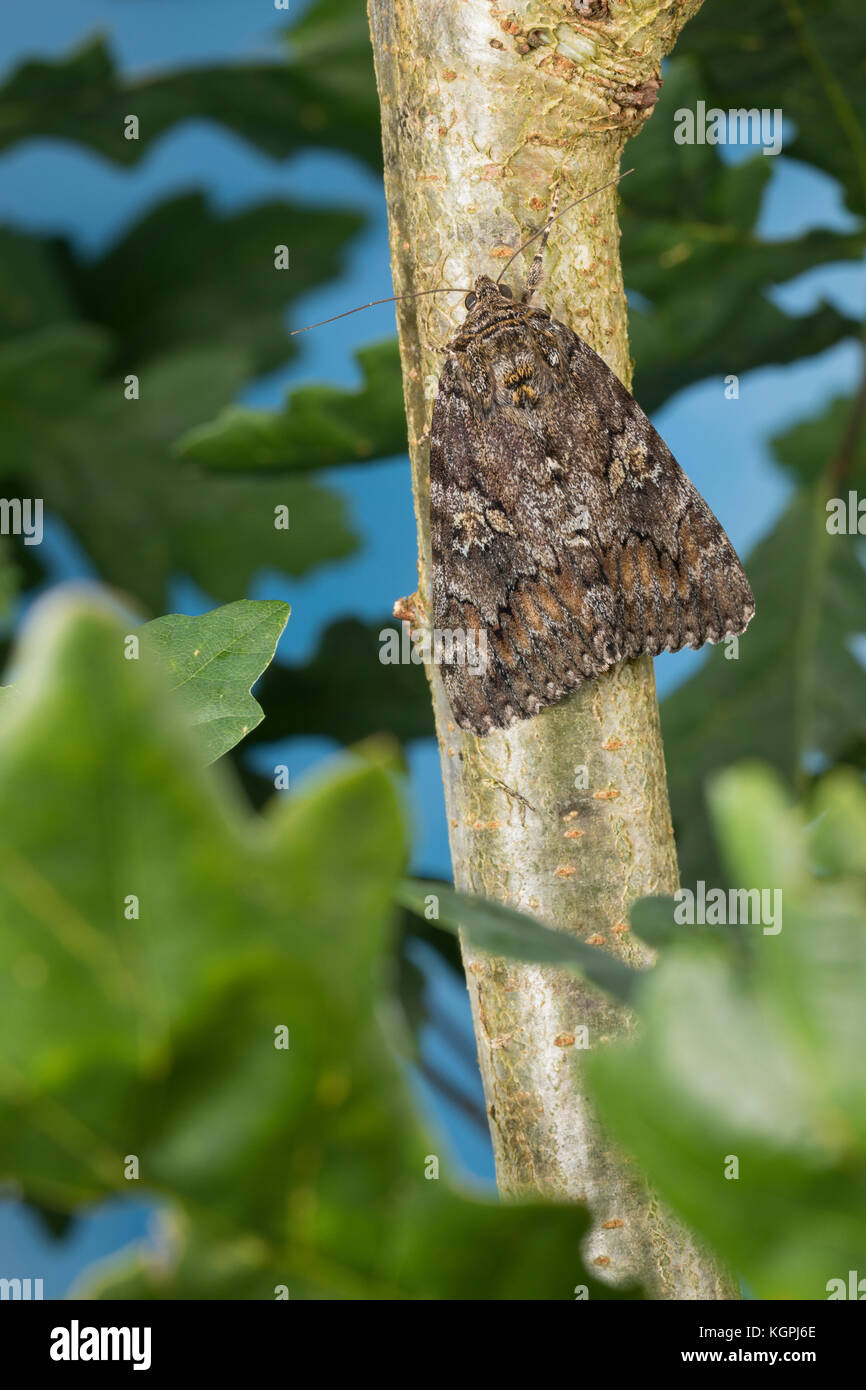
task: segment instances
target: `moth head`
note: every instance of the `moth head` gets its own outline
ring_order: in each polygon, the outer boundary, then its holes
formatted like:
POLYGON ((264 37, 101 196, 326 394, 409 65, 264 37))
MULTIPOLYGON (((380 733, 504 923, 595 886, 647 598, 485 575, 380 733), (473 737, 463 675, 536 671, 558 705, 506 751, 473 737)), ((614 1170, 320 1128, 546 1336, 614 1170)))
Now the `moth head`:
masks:
POLYGON ((464 301, 466 309, 471 310, 480 305, 484 307, 496 306, 504 300, 511 300, 513 296, 510 286, 497 284, 488 276, 482 275, 477 277, 474 283, 474 289, 467 294, 464 301))

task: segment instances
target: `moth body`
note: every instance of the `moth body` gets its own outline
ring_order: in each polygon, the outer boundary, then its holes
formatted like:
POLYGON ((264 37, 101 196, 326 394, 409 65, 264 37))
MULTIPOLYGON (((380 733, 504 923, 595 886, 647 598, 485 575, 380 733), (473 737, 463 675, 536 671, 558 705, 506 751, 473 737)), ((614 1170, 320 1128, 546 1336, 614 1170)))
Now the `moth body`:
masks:
POLYGON ((751 590, 727 535, 626 388, 585 342, 541 307, 513 299, 510 290, 481 275, 466 300, 467 317, 447 348, 432 419, 430 458, 434 628, 465 636, 441 670, 456 722, 480 735, 529 716, 625 659, 710 642, 744 631, 755 609, 751 590), (484 647, 483 665, 460 661, 460 651, 484 647))

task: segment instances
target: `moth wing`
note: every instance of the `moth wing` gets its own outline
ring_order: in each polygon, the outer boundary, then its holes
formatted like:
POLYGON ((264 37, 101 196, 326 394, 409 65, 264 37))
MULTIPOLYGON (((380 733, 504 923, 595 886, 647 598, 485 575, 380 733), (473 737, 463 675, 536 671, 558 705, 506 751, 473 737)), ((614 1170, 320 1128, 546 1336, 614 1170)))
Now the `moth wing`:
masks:
POLYGON ((609 587, 591 550, 563 556, 562 538, 575 528, 569 502, 556 480, 556 465, 547 459, 543 439, 516 414, 489 411, 480 395, 466 388, 459 365, 449 358, 442 371, 431 427, 430 475, 433 564, 433 626, 444 641, 439 665, 456 722, 481 734, 537 712, 601 669, 594 628, 613 621, 609 587), (579 610, 586 594, 594 593, 608 612, 581 620, 579 610), (464 660, 448 658, 449 633, 464 647, 464 660), (466 660, 471 649, 479 660, 466 660))
POLYGON ((432 422, 430 467, 433 556, 433 621, 438 633, 457 634, 457 655, 445 648, 439 664, 456 721, 480 734, 533 714, 623 659, 710 641, 744 630, 755 609, 749 585, 727 535, 624 386, 597 355, 565 326, 546 320, 539 327, 538 350, 557 362, 557 381, 534 408, 492 411, 483 391, 467 390, 457 362, 449 358, 442 373, 432 422))
POLYGON ((553 450, 568 453, 561 486, 573 505, 585 506, 589 516, 588 540, 599 559, 615 599, 617 659, 710 644, 745 630, 754 613, 754 597, 737 555, 722 526, 628 390, 597 354, 563 324, 552 325, 566 344, 570 390, 564 391, 565 409, 547 410, 546 429, 553 450))

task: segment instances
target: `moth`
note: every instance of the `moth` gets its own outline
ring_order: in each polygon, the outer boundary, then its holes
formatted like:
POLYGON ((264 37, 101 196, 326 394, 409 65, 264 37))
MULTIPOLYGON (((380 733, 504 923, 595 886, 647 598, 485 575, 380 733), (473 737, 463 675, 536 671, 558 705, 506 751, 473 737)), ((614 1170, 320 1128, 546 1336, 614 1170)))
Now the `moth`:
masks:
POLYGON ((446 347, 430 429, 430 486, 433 558, 432 617, 434 633, 457 634, 463 641, 444 643, 440 669, 455 722, 480 736, 536 714, 628 658, 714 643, 745 630, 755 610, 751 589, 728 535, 625 386, 584 340, 533 300, 555 203, 519 301, 509 287, 481 274, 465 298, 466 319, 446 347))

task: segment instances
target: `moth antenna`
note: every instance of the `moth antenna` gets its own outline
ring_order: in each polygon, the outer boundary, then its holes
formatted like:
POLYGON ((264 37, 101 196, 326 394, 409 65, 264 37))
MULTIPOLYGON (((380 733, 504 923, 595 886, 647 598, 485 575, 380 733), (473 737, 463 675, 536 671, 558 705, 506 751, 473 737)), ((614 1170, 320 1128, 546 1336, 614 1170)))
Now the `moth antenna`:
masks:
POLYGON ((453 287, 442 287, 437 289, 425 291, 419 291, 375 300, 355 307, 341 313, 290 332, 288 336, 294 336, 333 322, 368 308, 391 302, 397 302, 421 296, 442 293, 470 293, 467 290, 453 287))
POLYGON ((528 302, 541 279, 543 271, 543 259, 551 227, 555 218, 559 195, 560 181, 558 179, 555 187, 547 220, 543 229, 539 246, 531 264, 522 296, 522 302, 528 302))
POLYGON ((541 261, 553 221, 559 220, 580 203, 617 184, 635 170, 632 168, 625 171, 615 178, 583 195, 564 208, 558 213, 554 213, 558 196, 558 184, 555 192, 551 212, 544 225, 516 250, 503 267, 496 281, 497 286, 510 266, 519 255, 539 237, 543 237, 542 245, 533 261, 527 281, 527 289, 523 296, 524 301, 529 298, 540 276, 541 261), (530 289, 529 280, 538 264, 539 270, 530 289))

